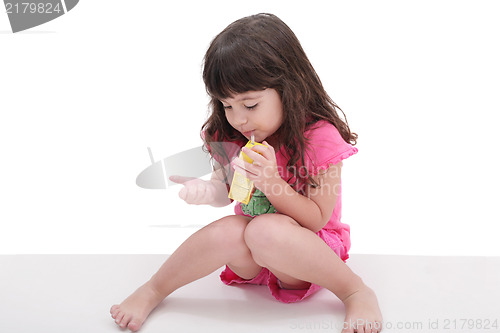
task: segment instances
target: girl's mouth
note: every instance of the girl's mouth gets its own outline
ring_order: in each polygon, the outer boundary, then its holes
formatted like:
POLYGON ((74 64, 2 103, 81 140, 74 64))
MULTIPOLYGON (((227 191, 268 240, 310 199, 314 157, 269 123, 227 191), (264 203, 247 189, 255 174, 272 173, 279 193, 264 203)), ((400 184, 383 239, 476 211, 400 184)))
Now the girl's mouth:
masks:
POLYGON ((253 131, 248 131, 246 132, 241 133, 248 139, 250 139, 253 131))

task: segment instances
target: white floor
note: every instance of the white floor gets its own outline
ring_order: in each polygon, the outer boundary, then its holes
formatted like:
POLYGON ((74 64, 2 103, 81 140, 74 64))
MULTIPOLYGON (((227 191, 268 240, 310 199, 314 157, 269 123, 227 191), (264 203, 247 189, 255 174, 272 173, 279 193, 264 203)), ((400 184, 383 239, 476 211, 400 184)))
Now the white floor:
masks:
MULTIPOLYGON (((119 302, 154 273, 167 256, 156 255, 0 255, 0 332, 64 332, 81 333, 121 332, 109 315, 109 306, 119 302)), ((498 304, 500 297, 500 257, 442 257, 359 255, 351 255, 348 264, 353 270, 362 276, 366 283, 376 290, 384 316, 384 332, 500 332, 500 315, 498 304)), ((343 304, 327 291, 323 290, 302 303, 284 304, 275 301, 265 287, 256 286, 230 287, 223 285, 218 278, 218 271, 175 292, 153 312, 143 327, 142 332, 265 332, 340 332, 344 314, 343 304)))

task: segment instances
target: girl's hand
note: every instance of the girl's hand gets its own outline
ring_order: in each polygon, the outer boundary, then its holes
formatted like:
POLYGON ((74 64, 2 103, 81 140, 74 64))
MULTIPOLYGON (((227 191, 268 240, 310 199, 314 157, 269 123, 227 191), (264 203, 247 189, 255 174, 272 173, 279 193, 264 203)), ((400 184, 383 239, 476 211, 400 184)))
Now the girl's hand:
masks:
POLYGON ((216 193, 216 186, 212 182, 190 177, 176 176, 172 176, 168 178, 174 182, 179 184, 183 184, 184 186, 180 191, 178 195, 181 199, 185 201, 189 204, 200 205, 207 204, 211 204, 215 201, 216 193))
POLYGON ((250 149, 245 147, 242 150, 249 158, 253 160, 253 163, 249 163, 240 158, 235 158, 231 164, 236 171, 244 175, 249 179, 253 181, 255 186, 266 195, 268 191, 271 191, 273 185, 282 181, 278 171, 276 157, 274 148, 268 143, 265 141, 262 143, 266 146, 258 145, 254 146, 250 149))

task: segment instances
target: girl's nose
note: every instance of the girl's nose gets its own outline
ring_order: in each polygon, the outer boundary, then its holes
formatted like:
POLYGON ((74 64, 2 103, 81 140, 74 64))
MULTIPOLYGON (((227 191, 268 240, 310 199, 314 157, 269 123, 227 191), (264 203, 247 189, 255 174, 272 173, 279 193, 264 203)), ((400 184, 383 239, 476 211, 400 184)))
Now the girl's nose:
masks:
POLYGON ((238 125, 243 125, 247 123, 248 121, 248 119, 245 113, 246 112, 235 112, 235 121, 237 124, 238 125))

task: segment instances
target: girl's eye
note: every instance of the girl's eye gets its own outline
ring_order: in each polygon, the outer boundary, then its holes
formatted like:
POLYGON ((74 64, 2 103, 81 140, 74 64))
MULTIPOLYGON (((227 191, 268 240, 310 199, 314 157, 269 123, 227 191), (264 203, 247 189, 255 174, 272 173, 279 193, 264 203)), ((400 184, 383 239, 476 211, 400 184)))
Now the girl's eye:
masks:
POLYGON ((224 106, 223 104, 223 108, 226 110, 232 109, 232 107, 230 106, 224 106))
POLYGON ((257 107, 258 103, 257 104, 250 106, 244 106, 248 109, 251 110, 257 107))

